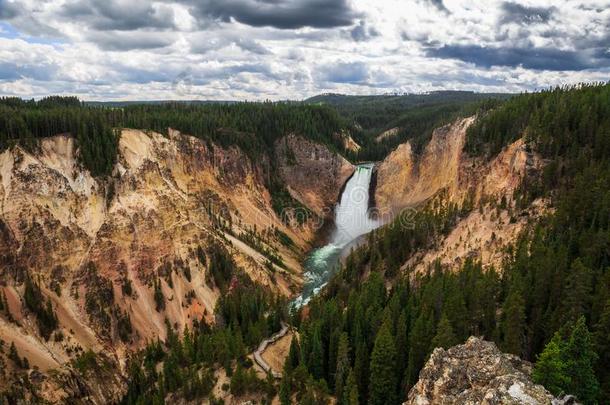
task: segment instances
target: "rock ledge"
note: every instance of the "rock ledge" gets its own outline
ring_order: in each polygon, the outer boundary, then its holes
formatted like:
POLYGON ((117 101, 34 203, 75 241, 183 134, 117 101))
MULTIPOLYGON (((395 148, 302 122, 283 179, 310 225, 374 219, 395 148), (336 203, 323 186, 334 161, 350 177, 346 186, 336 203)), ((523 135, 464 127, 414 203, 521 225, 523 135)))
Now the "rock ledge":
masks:
POLYGON ((447 350, 436 348, 420 373, 419 380, 408 394, 407 405, 447 404, 555 404, 573 403, 573 398, 560 400, 555 398, 540 385, 534 384, 530 378, 532 365, 514 355, 502 353, 494 344, 475 337, 470 337, 465 344, 455 346, 447 350))

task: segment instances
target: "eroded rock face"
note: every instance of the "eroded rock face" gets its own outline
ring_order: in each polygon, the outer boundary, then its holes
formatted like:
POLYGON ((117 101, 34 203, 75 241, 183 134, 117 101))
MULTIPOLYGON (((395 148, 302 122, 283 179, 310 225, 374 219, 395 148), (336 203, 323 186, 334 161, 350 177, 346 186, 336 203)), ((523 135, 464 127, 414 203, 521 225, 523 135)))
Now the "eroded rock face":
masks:
POLYGON ((452 124, 436 129, 433 133, 431 139, 420 156, 415 156, 409 142, 400 145, 378 165, 377 186, 375 193, 377 208, 383 213, 391 212, 396 213, 405 207, 417 205, 428 199, 443 189, 449 189, 455 193, 459 187, 460 164, 465 137, 467 127, 474 121, 473 117, 456 121, 452 124))
MULTIPOLYGON (((287 297, 298 290, 301 279, 301 255, 309 245, 311 235, 287 226, 274 211, 270 194, 265 185, 270 165, 267 155, 254 162, 238 148, 222 148, 170 129, 167 137, 150 131, 124 129, 119 140, 117 163, 109 178, 94 178, 79 164, 77 145, 71 136, 63 135, 41 139, 39 150, 33 153, 17 146, 0 152, 0 293, 7 298, 10 315, 0 315, 0 338, 7 346, 14 343, 19 354, 40 372, 41 389, 49 393, 48 402, 61 402, 68 398, 97 398, 92 402, 116 402, 124 388, 120 376, 128 353, 157 338, 165 339, 167 321, 180 332, 203 317, 212 323, 219 292, 209 273, 208 250, 220 245, 255 282, 287 297), (50 301, 58 319, 58 327, 48 341, 40 336, 35 315, 24 306, 24 280, 27 274, 39 284, 42 296, 50 301), (88 349, 108 355, 112 378, 73 377, 71 361, 88 349), (270 271, 265 250, 281 257, 284 264, 270 271), (165 305, 159 309, 154 298, 153 281, 158 281, 165 305), (259 245, 239 239, 239 235, 254 229, 259 245), (129 330, 118 325, 129 321, 129 330), (294 242, 287 248, 286 236, 294 242), (284 233, 281 240, 276 229, 284 233)), ((288 137, 284 149, 278 144, 291 190, 310 210, 319 211, 335 203, 342 185, 354 169, 347 161, 325 147, 296 137, 288 137), (290 160, 287 144, 295 154, 295 165, 290 160)), ((14 371, 10 366, 5 374, 0 373, 0 392, 12 384, 6 376, 14 371)), ((6 360, 6 355, 0 352, 0 365, 6 360)))
POLYGON ((517 209, 513 196, 525 176, 542 168, 541 159, 534 153, 528 150, 522 138, 505 147, 494 159, 473 158, 463 151, 468 127, 475 121, 473 117, 458 120, 434 131, 430 140, 419 156, 415 155, 409 142, 400 145, 378 165, 375 195, 376 206, 384 220, 390 220, 405 209, 418 208, 424 206, 434 199, 464 207, 468 203, 472 209, 464 217, 458 218, 458 222, 451 232, 430 249, 415 254, 403 265, 403 269, 413 270, 412 275, 426 273, 434 263, 438 262, 444 267, 458 270, 467 258, 477 258, 486 269, 494 265, 497 269, 505 257, 507 245, 513 242, 530 220, 545 213, 547 205, 543 200, 535 200, 530 207, 517 209))
POLYGON ((430 358, 420 373, 419 380, 409 393, 405 405, 450 404, 480 404, 485 405, 500 404, 531 405, 560 403, 543 387, 532 382, 530 377, 532 365, 514 355, 502 353, 494 344, 475 337, 470 337, 466 343, 446 350, 439 348, 435 349, 430 358))
MULTIPOLYGON (((304 236, 285 225, 273 210, 270 195, 264 184, 264 169, 268 161, 253 162, 237 148, 224 149, 170 129, 169 136, 137 130, 122 130, 115 172, 107 179, 93 178, 78 162, 76 145, 72 137, 62 135, 41 140, 39 152, 31 153, 17 146, 0 153, 0 290, 7 298, 11 317, 0 315, 0 337, 7 346, 14 342, 18 352, 43 374, 53 369, 68 373, 64 366, 87 349, 108 354, 113 360, 112 371, 120 371, 128 353, 159 337, 164 340, 167 320, 181 332, 195 319, 206 318, 211 323, 219 293, 208 273, 210 263, 198 254, 217 244, 223 246, 239 266, 256 282, 280 294, 288 295, 297 290, 300 282, 300 253, 309 244, 304 236), (51 302, 60 324, 51 339, 45 340, 39 334, 35 316, 23 305, 25 274, 40 284, 42 295, 51 302), (267 257, 235 236, 255 227, 266 247, 277 250, 286 265, 271 272, 266 265, 267 257), (164 309, 156 310, 152 280, 159 280, 165 301, 164 309), (291 248, 284 247, 273 232, 280 229, 295 242, 291 248), (127 317, 132 325, 128 337, 120 336, 119 320, 127 317)), ((85 390, 58 396, 97 396, 85 390)), ((99 392, 110 393, 118 384, 111 384, 99 392)), ((0 390, 5 389, 4 380, 0 377, 0 390)), ((89 381, 88 390, 95 386, 89 381)))
POLYGON ((325 216, 331 212, 340 195, 341 189, 354 170, 354 166, 341 156, 331 151, 326 147, 296 135, 290 135, 276 141, 275 148, 278 159, 279 174, 293 197, 321 216, 325 216))

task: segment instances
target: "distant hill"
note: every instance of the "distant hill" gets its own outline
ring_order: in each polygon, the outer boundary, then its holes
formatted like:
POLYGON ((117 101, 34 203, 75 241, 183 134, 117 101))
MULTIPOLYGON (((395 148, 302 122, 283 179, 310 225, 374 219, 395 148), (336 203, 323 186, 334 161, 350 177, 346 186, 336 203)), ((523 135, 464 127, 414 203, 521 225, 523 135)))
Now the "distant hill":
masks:
POLYGON ((358 96, 337 94, 322 94, 306 99, 303 103, 332 106, 346 119, 354 125, 352 136, 356 142, 362 146, 360 153, 353 159, 362 160, 381 160, 399 144, 410 139, 415 150, 427 142, 433 129, 449 122, 460 116, 472 115, 484 104, 493 105, 514 96, 514 94, 502 93, 478 93, 470 91, 435 91, 426 93, 415 94, 358 96))
POLYGON ((426 93, 373 95, 364 96, 356 95, 348 95, 332 93, 326 93, 314 96, 304 100, 305 103, 314 104, 320 103, 325 104, 329 104, 337 107, 342 106, 348 106, 352 107, 362 105, 367 105, 374 102, 378 106, 388 105, 404 107, 411 107, 438 103, 457 102, 468 102, 491 98, 506 99, 514 95, 510 93, 479 93, 471 91, 435 91, 426 93))

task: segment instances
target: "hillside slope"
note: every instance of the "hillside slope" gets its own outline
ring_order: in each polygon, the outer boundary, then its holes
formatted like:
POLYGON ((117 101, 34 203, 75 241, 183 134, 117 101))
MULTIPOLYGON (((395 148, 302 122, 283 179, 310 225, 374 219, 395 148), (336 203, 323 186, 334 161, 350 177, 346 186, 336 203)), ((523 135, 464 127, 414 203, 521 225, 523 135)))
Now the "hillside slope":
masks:
POLYGON ((410 141, 400 145, 377 166, 377 186, 375 192, 376 205, 381 217, 389 221, 410 209, 418 209, 436 199, 445 204, 453 203, 458 206, 479 207, 459 219, 452 231, 433 248, 413 255, 405 264, 403 268, 414 268, 417 273, 422 273, 438 260, 447 268, 462 264, 468 258, 478 258, 484 266, 498 265, 503 261, 505 248, 514 242, 527 222, 545 213, 545 201, 536 200, 529 209, 516 209, 513 194, 527 176, 539 172, 543 164, 538 154, 527 150, 523 138, 509 145, 491 160, 471 157, 464 152, 467 130, 474 121, 474 117, 457 120, 434 131, 430 140, 420 155, 413 154, 410 141))
MULTIPOLYGON (((180 333, 201 317, 211 324, 220 291, 220 281, 216 279, 217 254, 226 255, 256 283, 281 296, 289 296, 298 290, 301 280, 301 258, 312 234, 286 225, 273 210, 271 196, 264 184, 265 159, 254 163, 236 147, 225 149, 170 129, 168 138, 151 131, 123 130, 120 137, 117 162, 111 177, 104 181, 93 177, 78 164, 75 140, 67 134, 41 139, 39 152, 31 153, 20 147, 13 147, 0 154, 0 294, 7 297, 9 306, 6 316, 0 316, 0 338, 9 345, 14 342, 18 353, 43 372, 59 368, 88 350, 104 353, 124 366, 125 354, 157 338, 165 339, 168 324, 180 333), (43 303, 48 299, 58 324, 50 336, 43 337, 37 326, 37 314, 24 301, 29 280, 43 303)), ((322 158, 341 163, 345 177, 351 165, 323 147, 311 142, 302 147, 303 154, 320 153, 322 158)), ((323 196, 329 186, 319 181, 305 185, 300 191, 323 196)), ((100 391, 99 401, 104 402, 121 391, 119 380, 108 379, 115 388, 100 391)), ((311 200, 303 199, 303 203, 316 207, 311 200)), ((327 193, 327 205, 334 197, 327 193)))

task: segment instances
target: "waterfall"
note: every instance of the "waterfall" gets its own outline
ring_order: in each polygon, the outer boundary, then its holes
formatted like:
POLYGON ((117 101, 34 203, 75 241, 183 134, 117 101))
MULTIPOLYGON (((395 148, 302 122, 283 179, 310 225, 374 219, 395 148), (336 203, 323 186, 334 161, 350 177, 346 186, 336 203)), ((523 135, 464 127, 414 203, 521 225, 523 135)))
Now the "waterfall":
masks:
POLYGON ((342 252, 357 238, 371 231, 380 225, 378 221, 369 217, 369 189, 373 168, 372 164, 357 165, 354 173, 347 183, 334 212, 334 227, 328 244, 312 251, 308 256, 305 262, 304 284, 302 294, 294 300, 292 305, 297 308, 307 304, 311 298, 323 288, 335 272, 342 252))

